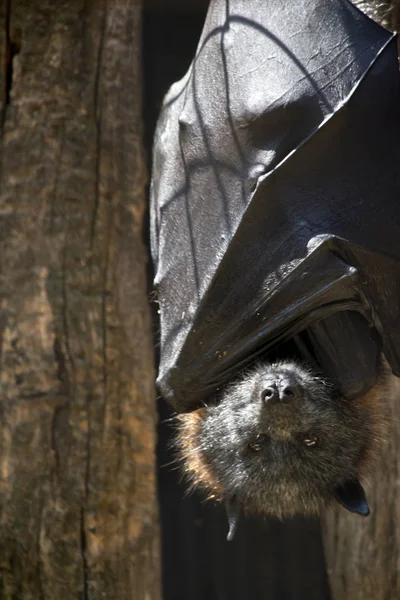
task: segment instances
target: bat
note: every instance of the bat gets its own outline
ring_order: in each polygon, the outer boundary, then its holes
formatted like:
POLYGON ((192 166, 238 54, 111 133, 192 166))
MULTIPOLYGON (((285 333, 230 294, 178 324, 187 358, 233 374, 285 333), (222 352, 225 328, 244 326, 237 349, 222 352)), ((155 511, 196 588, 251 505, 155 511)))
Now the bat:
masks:
POLYGON ((233 539, 241 512, 252 515, 276 517, 282 520, 300 514, 311 516, 320 514, 322 508, 335 500, 351 512, 366 516, 370 511, 361 480, 368 478, 387 434, 388 422, 385 401, 391 390, 392 377, 384 361, 380 364, 378 381, 363 397, 348 401, 342 397, 333 384, 316 375, 311 369, 294 361, 284 361, 272 364, 261 363, 244 373, 233 383, 227 386, 218 401, 191 412, 179 415, 175 445, 186 476, 192 487, 199 487, 207 492, 207 499, 225 503, 230 527, 227 540, 233 539))
MULTIPOLYGON (((212 0, 195 56, 186 75, 166 95, 155 134, 151 191, 151 245, 160 310, 161 335, 158 386, 163 396, 184 419, 192 419, 211 400, 226 403, 226 391, 242 372, 248 374, 246 401, 249 397, 256 364, 268 369, 288 360, 294 375, 306 363, 306 372, 331 385, 330 403, 337 407, 364 407, 362 400, 371 394, 380 398, 387 376, 382 379, 382 354, 395 377, 400 374, 400 333, 398 311, 400 297, 399 124, 399 77, 396 37, 345 0, 212 0)), ((358 479, 359 468, 353 468, 328 486, 332 494, 359 507, 365 504, 358 479), (345 499, 337 490, 346 489, 345 499)), ((229 507, 233 506, 231 495, 225 494, 229 507)), ((224 477, 223 489, 230 489, 224 477)))

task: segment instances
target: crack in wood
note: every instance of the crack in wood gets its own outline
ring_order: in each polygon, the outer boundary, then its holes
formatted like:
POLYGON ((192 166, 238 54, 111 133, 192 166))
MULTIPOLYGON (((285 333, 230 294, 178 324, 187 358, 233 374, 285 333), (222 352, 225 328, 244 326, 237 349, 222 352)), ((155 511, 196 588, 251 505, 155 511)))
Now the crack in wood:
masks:
POLYGON ((5 0, 4 30, 4 43, 3 54, 2 77, 3 79, 1 93, 1 129, 3 129, 5 119, 6 107, 10 95, 9 93, 8 86, 10 82, 9 71, 9 56, 10 34, 10 22, 11 0, 5 0))
POLYGON ((53 345, 54 351, 54 355, 57 366, 57 377, 60 381, 62 390, 68 395, 69 391, 69 377, 68 370, 66 364, 66 360, 59 337, 56 335, 54 339, 54 343, 53 345))
POLYGON ((83 572, 84 594, 84 600, 89 600, 89 567, 86 554, 87 550, 86 522, 85 517, 85 510, 88 506, 89 490, 90 469, 91 461, 91 429, 92 425, 91 421, 90 404, 91 406, 90 396, 87 396, 86 402, 87 418, 88 424, 86 442, 86 457, 85 464, 84 487, 84 499, 81 509, 81 549, 83 572))
MULTIPOLYGON (((61 291, 62 297, 62 309, 61 313, 62 317, 63 330, 67 357, 71 368, 71 374, 74 375, 75 371, 75 367, 70 346, 69 339, 68 314, 68 302, 67 279, 67 260, 68 248, 69 232, 67 232, 65 244, 62 253, 62 287, 61 291)), ((71 389, 71 380, 69 377, 69 393, 74 393, 71 389)))
POLYGON ((3 131, 6 118, 7 110, 10 104, 11 98, 11 93, 13 82, 13 65, 14 57, 20 52, 21 46, 20 41, 12 38, 10 25, 11 21, 11 0, 6 0, 5 4, 4 45, 5 45, 4 52, 3 77, 3 85, 1 102, 2 106, 0 122, 1 131, 3 131))
POLYGON ((102 287, 101 310, 102 345, 103 371, 103 406, 102 411, 103 413, 102 418, 103 426, 104 428, 106 415, 108 392, 107 394, 108 371, 107 346, 108 342, 107 337, 107 286, 109 271, 111 244, 110 238, 111 236, 111 226, 106 235, 106 259, 104 267, 102 287))
POLYGON ((87 548, 86 534, 85 525, 85 509, 83 505, 81 508, 80 539, 80 547, 82 560, 83 578, 83 595, 84 600, 89 600, 88 570, 88 566, 86 554, 87 548))
POLYGON ((95 190, 94 203, 91 223, 90 240, 90 249, 93 250, 100 199, 100 177, 101 155, 102 123, 102 110, 101 103, 99 99, 100 94, 101 72, 106 27, 107 11, 107 2, 103 10, 100 38, 96 63, 96 68, 94 86, 94 115, 96 122, 96 144, 95 167, 95 190))

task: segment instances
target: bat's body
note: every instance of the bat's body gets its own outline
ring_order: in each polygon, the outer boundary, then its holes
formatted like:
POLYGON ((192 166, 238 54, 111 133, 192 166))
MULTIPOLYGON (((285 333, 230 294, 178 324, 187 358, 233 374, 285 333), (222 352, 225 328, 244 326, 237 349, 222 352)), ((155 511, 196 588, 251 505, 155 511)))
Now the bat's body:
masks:
POLYGON ((225 389, 218 403, 181 416, 177 439, 178 450, 186 473, 193 484, 204 488, 210 497, 234 503, 246 513, 276 516, 282 518, 300 514, 318 514, 322 506, 335 498, 350 510, 364 514, 369 512, 359 479, 364 479, 374 462, 385 428, 385 398, 391 378, 385 365, 381 366, 378 382, 366 395, 350 402, 342 398, 333 386, 296 362, 283 362, 270 365, 260 364, 225 389))
POLYGON ((211 495, 227 502, 229 516, 240 510, 283 516, 316 513, 332 496, 353 512, 367 514, 368 506, 360 482, 372 461, 383 424, 385 385, 390 376, 378 366, 381 353, 394 374, 400 376, 400 170, 400 84, 396 36, 385 30, 346 0, 211 0, 203 31, 193 62, 184 78, 172 86, 163 103, 154 143, 151 201, 151 240, 161 324, 159 391, 182 417, 178 443, 187 473, 211 495), (276 352, 282 358, 295 355, 301 362, 257 366, 232 385, 238 375, 265 357, 273 363, 276 352), (323 379, 317 378, 299 364, 307 362, 323 379), (294 354, 281 352, 286 344, 295 347, 294 354), (216 405, 200 408, 216 397, 216 405))

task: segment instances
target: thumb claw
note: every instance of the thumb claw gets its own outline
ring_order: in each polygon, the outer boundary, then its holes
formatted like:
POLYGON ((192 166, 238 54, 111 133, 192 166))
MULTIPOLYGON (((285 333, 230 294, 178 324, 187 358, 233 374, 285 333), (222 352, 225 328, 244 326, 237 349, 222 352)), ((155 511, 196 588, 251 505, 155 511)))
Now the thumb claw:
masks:
POLYGON ((228 521, 229 529, 227 537, 227 541, 232 541, 236 532, 238 524, 240 513, 240 509, 238 501, 236 496, 232 496, 225 501, 225 504, 228 521))

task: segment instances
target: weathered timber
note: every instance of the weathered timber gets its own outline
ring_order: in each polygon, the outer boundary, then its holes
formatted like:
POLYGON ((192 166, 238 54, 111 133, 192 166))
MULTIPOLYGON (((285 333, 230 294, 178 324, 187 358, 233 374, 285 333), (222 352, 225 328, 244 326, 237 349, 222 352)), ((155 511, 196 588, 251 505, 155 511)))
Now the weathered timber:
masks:
POLYGON ((394 394, 388 394, 386 399, 387 405, 389 426, 376 468, 365 487, 372 514, 366 518, 350 514, 340 507, 333 508, 326 513, 324 520, 324 538, 327 567, 332 593, 333 600, 394 600, 400 597, 400 530, 398 526, 400 518, 400 503, 398 497, 400 482, 400 438, 398 428, 400 420, 400 379, 394 394))
POLYGON ((140 48, 141 0, 71 0, 62 3, 49 0, 3 0, 0 4, 0 152, 0 560, 0 598, 6 600, 98 600, 155 600, 159 598, 159 550, 154 468, 155 420, 154 372, 146 286, 147 253, 142 242, 145 175, 142 148, 140 48))

